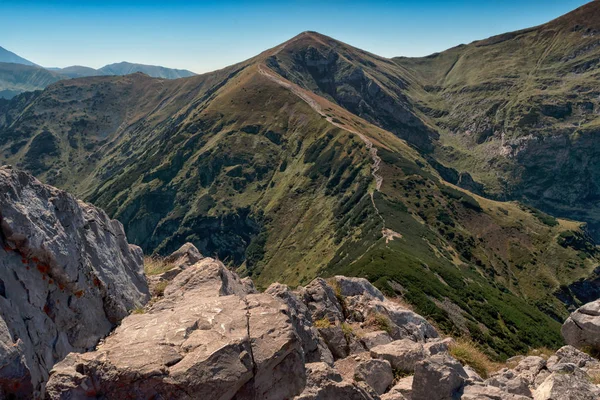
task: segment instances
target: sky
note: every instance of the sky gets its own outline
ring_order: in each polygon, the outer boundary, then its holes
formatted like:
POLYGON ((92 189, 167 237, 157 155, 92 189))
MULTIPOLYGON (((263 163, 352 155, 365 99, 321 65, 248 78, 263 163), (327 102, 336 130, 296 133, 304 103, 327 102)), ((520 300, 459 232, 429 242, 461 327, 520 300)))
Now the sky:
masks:
POLYGON ((47 67, 64 67, 72 65, 82 65, 98 68, 110 63, 125 61, 186 69, 199 73, 215 70, 249 58, 267 49, 275 46, 306 30, 316 31, 384 57, 405 56, 423 56, 494 35, 542 24, 588 2, 580 0, 428 0, 317 1, 313 0, 250 1, 112 0, 46 0, 0 0, 0 45, 35 63, 47 67))

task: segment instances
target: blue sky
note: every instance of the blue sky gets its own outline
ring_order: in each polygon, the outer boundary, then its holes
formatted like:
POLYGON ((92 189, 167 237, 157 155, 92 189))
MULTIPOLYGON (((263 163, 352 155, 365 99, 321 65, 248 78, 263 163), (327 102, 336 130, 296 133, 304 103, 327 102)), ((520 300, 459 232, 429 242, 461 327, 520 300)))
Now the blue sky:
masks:
POLYGON ((53 66, 84 65, 97 68, 109 63, 125 61, 188 69, 200 73, 217 69, 251 57, 306 30, 314 30, 355 46, 383 56, 422 56, 493 35, 540 24, 559 16, 586 3, 581 0, 470 0, 322 1, 306 0, 284 1, 158 1, 112 0, 104 1, 86 0, 70 1, 0 0, 0 45, 38 64, 49 67, 53 66))

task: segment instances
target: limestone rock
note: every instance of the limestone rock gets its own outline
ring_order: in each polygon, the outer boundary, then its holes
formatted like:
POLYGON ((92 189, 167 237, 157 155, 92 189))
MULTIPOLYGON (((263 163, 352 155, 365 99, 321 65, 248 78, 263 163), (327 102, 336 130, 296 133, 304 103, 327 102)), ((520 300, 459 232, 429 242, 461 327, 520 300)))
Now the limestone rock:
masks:
POLYGON ((531 400, 530 397, 508 393, 496 387, 482 384, 472 384, 463 387, 462 391, 459 394, 461 400, 531 400))
POLYGON ((375 288, 369 281, 363 278, 354 278, 342 276, 335 276, 333 279, 334 284, 338 287, 341 295, 347 297, 362 295, 368 296, 381 301, 385 301, 385 298, 379 289, 375 288))
POLYGON ((328 365, 324 363, 311 363, 306 365, 307 375, 307 383, 303 392, 294 399, 299 400, 337 400, 341 399, 348 400, 374 400, 377 398, 376 394, 370 392, 369 388, 363 385, 343 380, 340 374, 328 365))
POLYGON ((18 339, 14 351, 3 352, 0 362, 3 366, 2 373, 12 370, 10 379, 1 378, 2 391, 18 395, 27 385, 35 391, 28 396, 42 396, 50 368, 70 352, 89 351, 135 308, 140 307, 149 299, 148 285, 143 274, 143 255, 140 248, 128 244, 121 224, 111 219, 101 210, 82 202, 65 192, 41 183, 30 175, 8 167, 0 167, 0 310, 0 318, 5 332, 2 336, 3 347, 18 339), (14 382, 22 373, 30 375, 29 383, 23 381, 18 389, 4 386, 5 382, 14 382), (29 372, 21 370, 24 365, 29 372))
POLYGON ((459 362, 447 355, 438 354, 419 362, 416 364, 411 396, 411 400, 452 400, 463 386, 468 376, 459 362))
POLYGON ((415 365, 420 361, 424 359, 426 355, 422 344, 406 339, 401 339, 385 345, 376 346, 370 350, 370 353, 373 358, 377 358, 387 360, 395 370, 410 372, 414 371, 415 365))
POLYGON ((548 376, 544 382, 537 388, 533 394, 533 400, 590 400, 600 398, 600 389, 595 385, 590 382, 588 377, 563 371, 557 371, 548 376))
POLYGON ((360 339, 364 347, 368 350, 372 349, 374 347, 381 345, 387 344, 392 342, 392 340, 388 333, 384 331, 373 331, 375 332, 370 332, 363 335, 360 339))
POLYGON ((183 245, 177 250, 167 257, 166 257, 165 261, 171 264, 176 268, 184 269, 196 263, 204 258, 200 252, 193 244, 188 242, 183 245))
POLYGON ((267 294, 248 294, 237 276, 213 259, 205 258, 181 273, 167 287, 164 297, 151 306, 145 313, 130 316, 93 352, 78 354, 73 353, 55 367, 48 384, 48 396, 53 399, 69 399, 86 395, 92 387, 95 395, 110 398, 147 398, 154 396, 183 399, 202 398, 230 398, 236 395, 239 399, 262 398, 267 399, 288 398, 299 394, 304 387, 306 379, 302 347, 291 321, 289 308, 280 300, 267 294))
POLYGON ((301 341, 305 356, 306 362, 310 363, 321 361, 333 366, 333 356, 325 343, 319 334, 318 330, 312 325, 313 321, 306 305, 300 301, 294 292, 292 292, 288 286, 274 282, 265 292, 265 293, 280 299, 289 307, 291 319, 295 329, 301 341))
POLYGON ((414 376, 410 375, 399 379, 397 383, 391 388, 389 392, 382 396, 382 400, 394 400, 411 399, 414 376))
POLYGON ((573 312, 563 325, 561 331, 566 343, 580 349, 586 347, 590 347, 600 351, 600 300, 588 303, 573 312))
POLYGON ((372 360, 361 361, 357 365, 354 374, 354 379, 357 381, 363 381, 373 388, 377 394, 383 394, 390 386, 394 380, 394 376, 391 365, 387 360, 370 359, 372 360))
POLYGON ((454 339, 450 338, 436 338, 438 339, 433 339, 429 341, 424 344, 424 349, 428 355, 434 355, 440 353, 447 353, 450 347, 455 343, 454 339))
POLYGON ((344 317, 342 307, 339 302, 332 287, 328 285, 326 281, 320 278, 317 278, 304 288, 300 289, 299 296, 309 309, 313 321, 324 319, 328 319, 332 322, 339 321, 344 321, 344 317))

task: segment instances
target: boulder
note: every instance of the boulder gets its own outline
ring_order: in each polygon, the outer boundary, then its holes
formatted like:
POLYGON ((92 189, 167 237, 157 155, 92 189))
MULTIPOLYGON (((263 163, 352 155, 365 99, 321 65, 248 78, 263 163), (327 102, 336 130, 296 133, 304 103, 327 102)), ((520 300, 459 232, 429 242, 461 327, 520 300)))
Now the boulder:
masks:
POLYGON ((364 320, 385 318, 389 323, 389 334, 395 340, 406 338, 416 341, 426 342, 429 339, 439 338, 439 334, 436 330, 429 322, 419 315, 391 301, 386 299, 382 301, 368 296, 355 296, 345 298, 347 308, 355 313, 360 313, 364 320))
POLYGON ((389 392, 381 396, 381 400, 396 400, 411 399, 412 393, 412 387, 414 378, 413 374, 402 378, 398 380, 394 386, 389 390, 389 392))
POLYGON ((459 362, 447 355, 438 354, 417 363, 415 367, 415 373, 412 387, 411 400, 452 400, 457 394, 463 386, 468 376, 459 362))
POLYGON ((295 397, 295 400, 337 400, 341 399, 348 400, 373 400, 377 399, 377 395, 365 384, 347 381, 342 379, 341 375, 330 366, 325 363, 306 363, 307 381, 305 389, 299 396, 295 397))
POLYGON ((566 343, 580 349, 585 347, 600 350, 600 300, 585 304, 570 315, 563 325, 561 331, 566 343))
POLYGON ((165 259, 166 262, 173 265, 174 268, 184 269, 196 263, 204 258, 200 252, 193 244, 188 242, 183 245, 177 250, 167 257, 165 259))
POLYGON ((591 400, 600 398, 600 390, 597 385, 591 383, 588 376, 563 370, 559 370, 551 373, 538 387, 533 394, 533 400, 591 400))
POLYGON ((354 373, 354 380, 359 381, 363 381, 369 385, 376 393, 380 395, 386 392, 394 380, 394 376, 391 365, 387 360, 372 359, 370 360, 360 361, 356 366, 354 373))
POLYGON ((508 393, 496 387, 477 383, 464 386, 458 395, 461 400, 531 400, 531 398, 520 395, 508 393))
MULTIPOLYGON (((334 359, 331 352, 319 334, 318 330, 312 325, 312 319, 307 307, 303 302, 299 300, 295 293, 291 291, 287 285, 277 283, 273 283, 266 289, 265 293, 280 299, 288 306, 293 325, 301 341, 307 364, 321 361, 333 366, 334 359)), ((248 286, 254 289, 254 285, 248 286)))
POLYGON ((448 353, 449 349, 455 342, 455 340, 451 338, 436 338, 438 339, 433 339, 425 343, 424 344, 424 349, 428 355, 433 355, 441 353, 448 353))
POLYGON ((333 283, 337 288, 342 296, 349 297, 363 295, 382 301, 386 299, 379 289, 375 288, 367 279, 361 278, 356 278, 341 276, 335 276, 333 279, 333 283))
POLYGON ((298 295, 308 308, 313 322, 319 320, 326 319, 333 323, 337 321, 343 322, 345 320, 342 307, 340 304, 332 287, 328 285, 326 281, 321 278, 317 278, 303 288, 299 288, 298 295))
POLYGON ((361 336, 360 340, 365 348, 368 350, 372 349, 374 347, 381 345, 388 344, 392 342, 392 340, 388 333, 384 331, 376 331, 372 332, 369 332, 361 336))
POLYGON ((485 381, 486 384, 497 387, 508 393, 516 394, 531 397, 531 391, 529 387, 530 382, 520 376, 516 375, 514 371, 505 369, 499 373, 485 381))
POLYGON ((587 366, 589 364, 593 364, 598 362, 598 361, 586 353, 583 352, 570 345, 562 347, 556 351, 555 355, 549 358, 547 362, 549 369, 553 364, 564 363, 570 363, 574 364, 580 368, 587 366))
POLYGON ((393 369, 406 372, 413 372, 416 364, 425 358, 426 354, 422 344, 406 339, 402 339, 383 345, 377 346, 371 349, 370 353, 373 358, 383 359, 389 361, 393 369))
POLYGON ((1 354, 2 376, 0 380, 1 390, 6 395, 18 396, 28 387, 32 392, 26 396, 43 396, 44 386, 51 368, 71 352, 82 352, 91 350, 131 311, 144 305, 149 298, 149 289, 143 273, 143 255, 140 248, 128 244, 122 225, 109 217, 101 210, 76 199, 68 193, 41 183, 29 174, 7 167, 0 167, 0 316, 2 331, 1 346, 6 349, 1 354), (13 384, 20 380, 18 387, 13 384))
POLYGON ((51 399, 68 399, 93 395, 108 398, 145 398, 156 397, 186 399, 199 398, 275 399, 292 397, 301 393, 306 381, 303 349, 292 324, 289 307, 279 299, 267 294, 249 294, 236 275, 227 270, 220 262, 206 258, 180 273, 168 286, 163 297, 141 314, 130 315, 95 351, 82 354, 72 353, 62 362, 55 366, 47 387, 48 395, 51 399))
POLYGON ((339 324, 333 324, 325 327, 319 328, 318 327, 318 331, 323 339, 334 358, 335 359, 341 359, 346 357, 350 354, 350 350, 346 336, 346 335, 339 324))

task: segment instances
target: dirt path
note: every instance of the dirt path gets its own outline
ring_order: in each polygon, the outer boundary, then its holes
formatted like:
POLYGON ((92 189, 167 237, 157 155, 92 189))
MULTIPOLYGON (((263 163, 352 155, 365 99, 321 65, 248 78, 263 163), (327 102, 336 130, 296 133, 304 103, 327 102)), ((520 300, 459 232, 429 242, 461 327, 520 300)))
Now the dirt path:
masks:
MULTIPOLYGON (((259 73, 281 86, 289 90, 309 105, 312 109, 325 118, 332 125, 353 134, 357 135, 364 143, 372 160, 371 173, 375 180, 375 190, 379 192, 384 179, 379 173, 381 159, 378 154, 378 150, 367 136, 355 130, 334 121, 332 117, 328 116, 322 109, 321 105, 305 91, 296 85, 279 77, 267 68, 263 68, 260 64, 258 67, 259 73)), ((374 200, 373 193, 370 194, 373 206, 377 214, 383 223, 382 236, 386 238, 386 243, 395 238, 401 238, 402 235, 392 230, 385 227, 385 220, 378 210, 374 200)))

